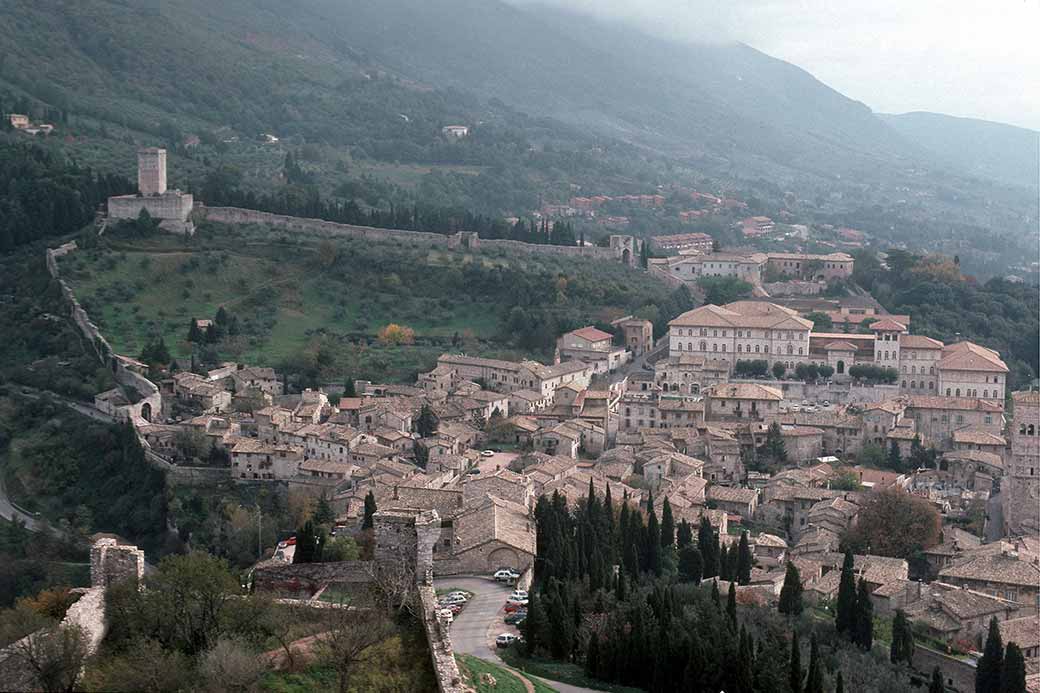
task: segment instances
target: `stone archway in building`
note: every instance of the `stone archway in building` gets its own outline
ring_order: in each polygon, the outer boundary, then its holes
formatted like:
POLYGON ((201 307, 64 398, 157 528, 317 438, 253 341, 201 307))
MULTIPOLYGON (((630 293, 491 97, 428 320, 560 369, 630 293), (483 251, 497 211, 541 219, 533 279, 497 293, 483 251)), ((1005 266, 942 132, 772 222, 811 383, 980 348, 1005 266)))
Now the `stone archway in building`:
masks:
POLYGON ((144 402, 141 407, 140 412, 141 418, 148 422, 151 422, 152 413, 152 409, 150 403, 144 402))
POLYGON ((631 264, 631 259, 632 255, 631 251, 626 247, 622 252, 622 263, 626 265, 631 264))
POLYGON ((508 547, 503 546, 495 549, 488 555, 487 564, 488 572, 493 572, 503 568, 509 568, 519 572, 520 568, 520 558, 517 551, 508 547))

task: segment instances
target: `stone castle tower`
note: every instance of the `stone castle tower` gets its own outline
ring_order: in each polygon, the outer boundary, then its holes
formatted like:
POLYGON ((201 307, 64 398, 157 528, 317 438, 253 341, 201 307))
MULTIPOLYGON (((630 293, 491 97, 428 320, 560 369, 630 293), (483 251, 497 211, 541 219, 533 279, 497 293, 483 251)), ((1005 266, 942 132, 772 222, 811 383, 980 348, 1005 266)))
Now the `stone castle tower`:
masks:
POLYGON ((163 195, 167 190, 166 155, 166 149, 150 147, 138 150, 138 188, 141 195, 163 195))
POLYGON ((1040 528, 1040 391, 1021 391, 1012 393, 1014 407, 1012 420, 1009 425, 1010 449, 1006 472, 1001 484, 1001 497, 1005 527, 1008 533, 1013 535, 1037 532, 1040 528))

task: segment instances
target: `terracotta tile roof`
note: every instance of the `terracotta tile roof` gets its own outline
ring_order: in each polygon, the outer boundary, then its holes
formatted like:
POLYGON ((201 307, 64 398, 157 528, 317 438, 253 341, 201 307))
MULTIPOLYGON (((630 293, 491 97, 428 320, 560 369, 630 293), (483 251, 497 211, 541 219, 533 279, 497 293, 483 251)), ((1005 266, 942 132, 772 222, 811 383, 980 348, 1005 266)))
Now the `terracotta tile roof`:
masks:
POLYGON ((749 301, 740 301, 724 306, 706 305, 687 312, 669 322, 669 326, 722 327, 747 327, 773 329, 812 330, 812 322, 798 316, 796 311, 772 303, 749 301))
POLYGON ((572 331, 570 334, 589 341, 594 342, 613 339, 613 335, 610 334, 592 326, 588 326, 572 331))
POLYGON ((758 496, 757 490, 751 489, 737 488, 722 486, 714 484, 707 487, 706 498, 709 500, 747 504, 754 502, 758 496))
POLYGON ((872 331, 904 331, 908 328, 904 324, 890 318, 885 318, 869 324, 872 331))
POLYGON ((1034 615, 1009 620, 997 623, 1003 643, 1015 642, 1024 650, 1040 647, 1040 620, 1034 615))
POLYGON ((1017 391, 1012 393, 1013 401, 1017 404, 1040 406, 1040 390, 1032 390, 1030 391, 1017 391))
POLYGON ((784 539, 778 536, 766 533, 762 533, 753 538, 753 542, 755 546, 779 548, 787 548, 788 544, 784 539))
POLYGON ((921 335, 917 335, 901 334, 899 341, 900 348, 941 350, 944 346, 943 342, 921 335))
POLYGON ((945 347, 938 365, 941 370, 953 370, 999 372, 1004 373, 1008 372, 1008 368, 997 352, 965 340, 945 347))
POLYGON ((710 397, 715 398, 750 400, 764 400, 779 401, 783 399, 782 391, 778 388, 754 383, 730 383, 712 386, 710 390, 710 397))
POLYGON ((1000 436, 983 430, 967 429, 961 429, 953 432, 952 436, 954 443, 958 443, 993 446, 1006 446, 1006 440, 1000 436))
POLYGON ((988 555, 975 555, 964 558, 941 570, 939 574, 942 580, 957 579, 1016 585, 1035 588, 1040 582, 1040 567, 1017 557, 1003 553, 993 553, 988 555))
POLYGON ((912 396, 908 398, 910 408, 924 409, 955 410, 993 412, 1002 412, 1004 408, 1001 404, 987 400, 963 397, 923 396, 912 396))
POLYGON ((496 540, 533 556, 535 552, 535 537, 532 520, 528 516, 527 509, 518 504, 488 495, 482 506, 460 515, 455 518, 457 544, 454 548, 456 555, 496 540))
POLYGON ((828 343, 823 348, 828 351, 856 351, 858 347, 845 340, 841 340, 828 343))

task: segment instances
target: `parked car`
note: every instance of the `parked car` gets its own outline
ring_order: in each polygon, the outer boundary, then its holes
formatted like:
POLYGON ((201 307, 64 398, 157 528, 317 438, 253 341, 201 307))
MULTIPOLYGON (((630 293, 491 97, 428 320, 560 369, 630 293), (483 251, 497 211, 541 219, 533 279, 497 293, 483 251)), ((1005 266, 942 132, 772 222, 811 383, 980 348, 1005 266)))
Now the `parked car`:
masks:
POLYGON ((527 597, 519 597, 512 595, 506 599, 506 604, 515 604, 526 605, 528 601, 527 597))
POLYGON ((520 610, 521 609, 526 609, 527 605, 527 601, 520 603, 507 603, 504 608, 506 613, 512 613, 520 610))
POLYGON ((453 591, 444 596, 450 597, 453 596, 461 596, 467 599, 469 598, 468 593, 463 591, 453 591))
POLYGON ((449 624, 453 622, 454 616, 453 612, 449 609, 441 609, 438 613, 438 615, 446 620, 449 624))
POLYGON ((521 590, 517 589, 510 595, 510 599, 514 599, 527 600, 529 596, 527 590, 521 590))
POLYGON ((480 474, 480 469, 477 467, 473 467, 467 471, 467 474, 473 475, 477 475, 480 474))
POLYGON ((467 602, 467 598, 463 595, 450 595, 441 599, 441 603, 448 605, 455 604, 464 604, 467 602))
POLYGON ((485 449, 480 453, 482 457, 490 457, 494 456, 495 452, 494 451, 489 449, 485 449))
POLYGON ((519 579, 520 575, 511 569, 503 568, 495 572, 493 576, 496 581, 505 582, 515 581, 515 580, 519 579))
POLYGON ((517 610, 517 611, 507 614, 504 619, 504 623, 511 625, 517 625, 525 619, 528 611, 521 609, 517 610))
POLYGON ((509 646, 516 642, 518 638, 516 635, 509 633, 504 633, 496 636, 496 646, 500 648, 504 648, 509 646))

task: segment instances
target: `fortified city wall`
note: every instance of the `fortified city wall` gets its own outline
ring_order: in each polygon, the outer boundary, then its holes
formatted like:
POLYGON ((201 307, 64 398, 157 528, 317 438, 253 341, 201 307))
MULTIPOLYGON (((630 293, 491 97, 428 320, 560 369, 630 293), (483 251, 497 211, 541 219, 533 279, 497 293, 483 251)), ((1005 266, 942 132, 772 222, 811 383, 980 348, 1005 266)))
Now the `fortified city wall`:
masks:
POLYGON ((341 237, 380 240, 401 240, 424 246, 471 250, 477 252, 481 250, 591 258, 603 260, 620 261, 632 265, 638 260, 636 242, 631 236, 611 236, 611 248, 594 247, 562 246, 532 244, 506 239, 482 239, 474 232, 459 232, 452 235, 395 229, 387 229, 338 223, 323 220, 289 216, 233 207, 209 207, 200 203, 195 205, 194 218, 199 221, 203 220, 228 224, 258 224, 298 232, 330 237, 341 237))

